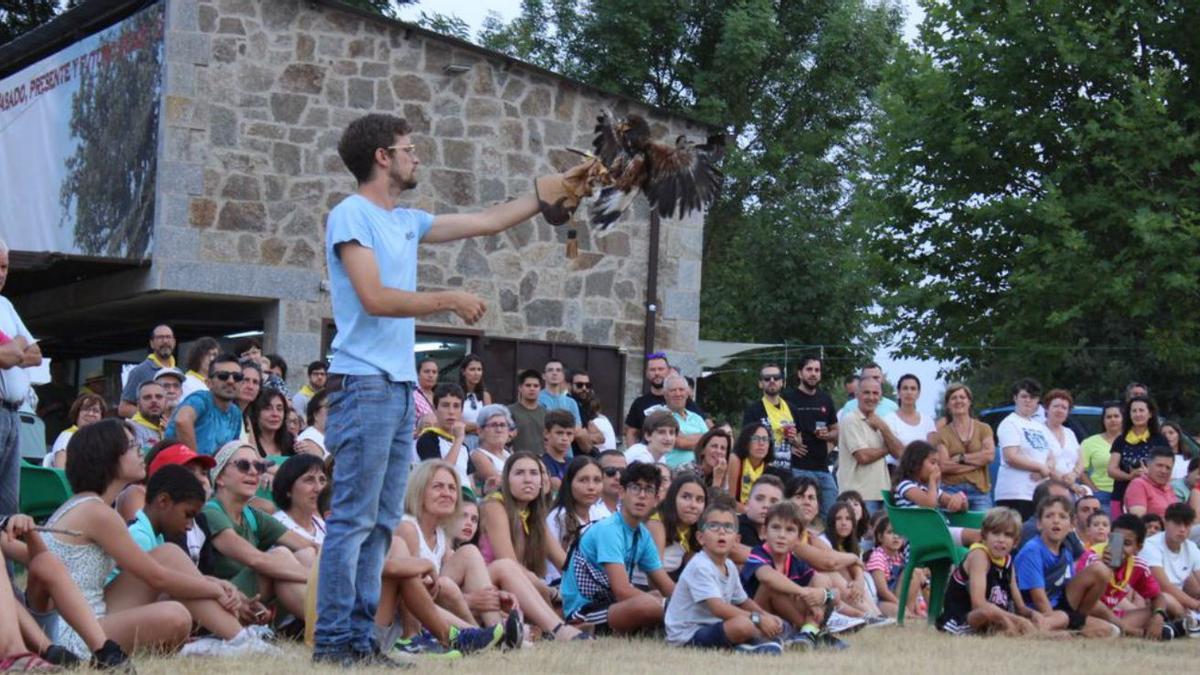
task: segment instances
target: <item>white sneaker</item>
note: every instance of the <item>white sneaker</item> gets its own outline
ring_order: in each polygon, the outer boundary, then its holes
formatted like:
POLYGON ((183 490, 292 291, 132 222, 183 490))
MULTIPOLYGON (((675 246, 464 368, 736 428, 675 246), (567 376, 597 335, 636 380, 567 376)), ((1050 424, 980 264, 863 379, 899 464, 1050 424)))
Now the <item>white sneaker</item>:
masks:
POLYGON ((1189 638, 1200 638, 1200 611, 1189 611, 1183 619, 1183 624, 1189 638))
POLYGON ((229 640, 223 640, 213 637, 202 637, 183 646, 180 651, 180 655, 185 656, 218 657, 232 657, 256 654, 274 656, 282 656, 283 652, 278 648, 265 642, 257 635, 248 629, 244 629, 233 638, 229 640))
POLYGON ((829 633, 834 634, 854 630, 862 627, 866 622, 864 619, 845 615, 835 611, 828 618, 825 628, 829 633))
POLYGON ((897 623, 896 618, 890 617, 881 614, 869 617, 866 617, 865 622, 866 627, 874 628, 877 627, 882 627, 892 625, 897 623))

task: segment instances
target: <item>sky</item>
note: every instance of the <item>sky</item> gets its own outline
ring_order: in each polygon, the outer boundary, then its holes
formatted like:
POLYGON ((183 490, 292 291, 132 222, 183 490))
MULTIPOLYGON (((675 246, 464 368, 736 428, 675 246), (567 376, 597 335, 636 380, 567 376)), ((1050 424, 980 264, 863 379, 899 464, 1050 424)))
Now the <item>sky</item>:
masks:
MULTIPOLYGON (((521 0, 489 0, 485 2, 474 0, 422 0, 419 4, 402 8, 399 13, 402 20, 415 21, 423 11, 455 15, 464 20, 471 28, 472 37, 476 34, 490 11, 497 13, 505 22, 514 18, 520 13, 521 0)), ((895 383, 901 375, 908 373, 916 375, 922 383, 922 393, 917 405, 922 414, 933 415, 945 385, 938 381, 937 374, 939 366, 938 362, 893 358, 886 348, 878 351, 874 358, 881 365, 888 380, 895 383)), ((914 0, 900 0, 907 15, 903 34, 906 40, 911 40, 915 35, 915 29, 924 13, 914 0)))

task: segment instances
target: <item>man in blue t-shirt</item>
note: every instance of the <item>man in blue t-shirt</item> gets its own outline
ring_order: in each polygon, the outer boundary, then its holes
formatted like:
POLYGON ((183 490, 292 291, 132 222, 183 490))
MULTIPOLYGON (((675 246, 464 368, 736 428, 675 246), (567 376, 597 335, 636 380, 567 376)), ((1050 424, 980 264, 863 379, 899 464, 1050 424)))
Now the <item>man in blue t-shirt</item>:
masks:
POLYGON ((664 617, 665 598, 669 598, 675 585, 663 568, 652 537, 644 524, 654 510, 662 475, 654 464, 637 462, 625 469, 621 479, 622 491, 620 512, 587 527, 568 561, 561 587, 564 615, 568 621, 590 623, 600 632, 628 633, 650 626, 661 625, 664 617), (641 569, 662 597, 657 597, 635 587, 630 580, 635 569, 641 569))
POLYGON ((236 357, 230 354, 216 356, 209 367, 209 389, 194 392, 183 400, 176 409, 164 433, 164 438, 173 438, 186 445, 201 455, 212 456, 226 443, 239 437, 242 427, 242 411, 236 404, 239 386, 243 379, 243 371, 236 357))
POLYGON ((1113 577, 1112 570, 1102 562, 1093 563, 1072 576, 1074 558, 1064 541, 1072 531, 1072 506, 1068 497, 1050 496, 1042 501, 1037 509, 1039 536, 1027 542, 1015 557, 1017 584, 1025 603, 1034 613, 1033 620, 1043 631, 1071 630, 1088 637, 1118 637, 1121 629, 1089 613, 1104 593, 1113 577))
POLYGON ((346 667, 392 664, 375 641, 374 621, 384 557, 400 515, 412 450, 415 318, 449 310, 469 325, 477 322, 486 311, 483 301, 471 293, 456 290, 417 292, 417 244, 445 242, 500 233, 542 212, 554 222, 563 223, 585 193, 589 161, 564 174, 539 177, 533 192, 477 212, 436 215, 398 205, 400 194, 417 186, 420 162, 408 122, 387 114, 370 114, 352 121, 338 142, 338 155, 357 181, 357 190, 330 210, 326 230, 326 255, 336 333, 326 385, 329 407, 325 433, 327 450, 337 458, 332 487, 333 514, 327 523, 318 588, 314 661, 346 667))

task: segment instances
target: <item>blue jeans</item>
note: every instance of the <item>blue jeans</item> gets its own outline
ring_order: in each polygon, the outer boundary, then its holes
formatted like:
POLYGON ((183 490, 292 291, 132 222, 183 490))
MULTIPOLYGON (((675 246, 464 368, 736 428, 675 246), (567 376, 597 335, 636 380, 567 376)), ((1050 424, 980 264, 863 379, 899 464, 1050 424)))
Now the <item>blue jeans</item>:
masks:
POLYGON ((379 600, 383 565, 393 531, 400 519, 409 466, 412 458, 414 411, 412 403, 413 384, 392 382, 381 375, 361 376, 344 376, 342 388, 330 393, 325 445, 335 459, 330 516, 321 555, 317 596, 318 618, 315 633, 315 654, 329 654, 347 651, 368 652, 374 649, 374 616, 379 600))
POLYGON ((793 477, 805 476, 815 480, 819 487, 819 512, 823 520, 838 496, 838 489, 835 478, 832 473, 828 471, 803 470, 792 468, 793 477))
POLYGON ((991 509, 993 505, 992 500, 990 495, 981 491, 974 485, 968 482, 952 485, 943 485, 943 490, 946 492, 962 494, 967 497, 970 511, 985 511, 991 509))

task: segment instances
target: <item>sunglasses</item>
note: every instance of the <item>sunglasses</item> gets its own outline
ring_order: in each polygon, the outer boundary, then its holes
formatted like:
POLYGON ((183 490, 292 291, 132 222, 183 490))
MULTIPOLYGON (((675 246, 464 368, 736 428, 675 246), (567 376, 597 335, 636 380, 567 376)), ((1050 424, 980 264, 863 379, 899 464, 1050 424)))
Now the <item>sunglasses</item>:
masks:
POLYGON ((604 476, 609 477, 614 477, 620 475, 622 471, 621 469, 614 467, 604 467, 603 472, 604 476))
POLYGON ((265 474, 270 466, 266 462, 258 461, 252 461, 244 459, 234 460, 228 463, 236 468, 240 473, 248 474, 253 467, 258 474, 265 474))
POLYGON ((781 381, 784 377, 780 374, 769 374, 767 375, 763 375, 759 378, 763 381, 781 381))
POLYGON ((575 388, 584 389, 590 389, 592 385, 590 382, 574 382, 573 385, 575 388))
POLYGON ((231 380, 235 382, 240 382, 244 380, 244 375, 238 371, 218 371, 213 374, 214 378, 221 381, 226 381, 231 380))

